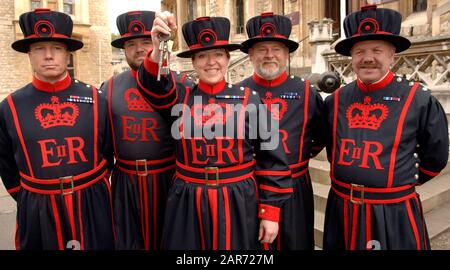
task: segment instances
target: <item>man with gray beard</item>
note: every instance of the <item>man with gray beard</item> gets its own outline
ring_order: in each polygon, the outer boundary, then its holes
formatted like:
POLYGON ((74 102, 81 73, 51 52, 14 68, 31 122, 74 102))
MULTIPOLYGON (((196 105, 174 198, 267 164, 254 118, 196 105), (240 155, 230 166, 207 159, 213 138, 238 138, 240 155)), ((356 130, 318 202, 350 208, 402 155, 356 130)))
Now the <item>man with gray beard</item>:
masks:
POLYGON ((323 100, 313 87, 304 79, 287 75, 286 68, 289 53, 294 52, 300 44, 289 39, 292 27, 290 19, 286 17, 268 12, 250 19, 246 27, 249 39, 242 43, 243 47, 241 50, 249 55, 255 71, 253 75, 241 82, 239 86, 248 87, 257 91, 270 111, 273 119, 279 121, 280 131, 284 150, 287 156, 294 182, 294 194, 284 205, 281 210, 280 233, 271 248, 295 250, 314 249, 314 214, 313 193, 308 168, 308 162, 310 158, 318 154, 324 146, 321 129, 323 100))

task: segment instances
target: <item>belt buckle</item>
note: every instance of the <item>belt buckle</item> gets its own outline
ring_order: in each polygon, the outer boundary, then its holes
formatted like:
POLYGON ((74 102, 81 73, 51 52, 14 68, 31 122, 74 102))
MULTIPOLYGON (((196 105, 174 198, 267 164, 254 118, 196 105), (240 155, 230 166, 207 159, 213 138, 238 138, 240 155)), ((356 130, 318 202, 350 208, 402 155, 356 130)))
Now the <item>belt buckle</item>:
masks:
POLYGON ((351 184, 350 193, 350 200, 352 203, 361 205, 364 204, 364 185, 355 184, 351 184), (354 188, 359 188, 361 189, 360 194, 360 201, 357 201, 353 199, 353 192, 354 188))
POLYGON ((217 167, 205 167, 205 177, 206 185, 209 186, 218 186, 219 184, 219 168, 217 167), (212 171, 210 170, 215 170, 216 180, 215 178, 215 183, 209 183, 208 171, 212 171))
POLYGON ((146 176, 148 175, 147 162, 146 164, 147 160, 145 159, 139 159, 141 160, 136 160, 136 172, 138 176, 146 176), (145 170, 144 174, 143 172, 142 174, 140 170, 139 171, 139 166, 143 164, 141 163, 143 163, 145 170))
POLYGON ((61 177, 59 178, 60 182, 60 191, 62 196, 69 195, 70 195, 74 193, 74 177, 72 176, 64 176, 66 177, 61 177), (70 180, 70 191, 68 192, 64 192, 64 184, 69 178, 70 180))

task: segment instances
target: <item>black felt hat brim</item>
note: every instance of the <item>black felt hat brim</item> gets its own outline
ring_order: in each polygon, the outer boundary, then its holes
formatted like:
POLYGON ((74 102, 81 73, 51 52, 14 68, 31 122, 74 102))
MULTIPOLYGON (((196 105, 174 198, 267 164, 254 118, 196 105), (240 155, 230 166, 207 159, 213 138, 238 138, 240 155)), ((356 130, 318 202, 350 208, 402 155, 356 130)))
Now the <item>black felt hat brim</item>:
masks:
POLYGON ((61 42, 67 45, 67 49, 70 51, 75 51, 80 49, 84 46, 83 42, 80 41, 75 39, 66 38, 44 37, 38 37, 34 38, 27 38, 19 40, 16 41, 11 44, 11 47, 15 50, 22 53, 28 53, 31 44, 39 42, 52 41, 61 42))
POLYGON ((288 39, 273 37, 266 37, 260 38, 262 37, 258 37, 256 38, 252 38, 247 40, 242 43, 242 46, 241 51, 248 54, 248 50, 253 47, 256 43, 261 42, 270 41, 274 41, 282 43, 289 49, 289 53, 291 53, 297 50, 300 44, 292 40, 288 39))
POLYGON ((335 47, 335 51, 342 55, 351 56, 351 50, 354 45, 358 42, 373 40, 377 40, 384 41, 391 43, 396 49, 396 53, 402 52, 406 50, 411 46, 411 42, 408 39, 398 35, 382 34, 367 34, 365 35, 357 36, 345 39, 337 43, 335 47))
POLYGON ((116 48, 123 49, 124 47, 125 42, 132 39, 143 38, 151 38, 151 35, 149 34, 146 34, 142 35, 133 35, 131 36, 118 38, 112 41, 111 44, 112 46, 116 48))
POLYGON ((201 51, 215 49, 220 49, 222 48, 227 50, 228 51, 232 51, 236 50, 241 49, 242 46, 239 44, 224 44, 226 45, 207 46, 199 48, 188 50, 177 54, 178 57, 183 58, 189 58, 196 53, 201 51))

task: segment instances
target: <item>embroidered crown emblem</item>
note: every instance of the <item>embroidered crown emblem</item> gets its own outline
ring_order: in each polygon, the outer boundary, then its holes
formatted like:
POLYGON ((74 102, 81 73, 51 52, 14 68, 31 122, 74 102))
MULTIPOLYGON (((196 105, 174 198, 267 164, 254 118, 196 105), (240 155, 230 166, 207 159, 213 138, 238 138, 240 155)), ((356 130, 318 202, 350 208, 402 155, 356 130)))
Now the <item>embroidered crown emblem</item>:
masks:
POLYGON ((139 89, 133 88, 131 88, 124 92, 124 98, 127 103, 128 107, 128 110, 133 111, 143 111, 152 112, 154 111, 152 107, 148 104, 138 90, 139 89))
POLYGON ((270 92, 266 92, 265 96, 262 100, 267 106, 268 109, 271 113, 272 118, 279 121, 283 118, 288 108, 288 105, 286 101, 278 97, 276 98, 272 98, 272 93, 270 92), (278 107, 274 106, 271 105, 278 105, 278 107))
POLYGON ((35 109, 35 115, 36 119, 40 122, 41 126, 45 129, 58 126, 74 126, 77 118, 79 114, 79 110, 76 104, 71 103, 67 102, 60 103, 58 97, 52 95, 51 99, 51 103, 46 103, 38 105, 35 109))
POLYGON ((228 107, 226 103, 220 102, 222 103, 217 103, 213 97, 208 100, 208 104, 204 105, 205 104, 194 104, 191 110, 192 115, 194 118, 194 122, 196 126, 207 125, 222 124, 222 125, 226 124, 227 118, 233 113, 233 109, 228 107))
POLYGON ((364 103, 355 103, 351 105, 347 108, 346 115, 348 122, 349 128, 364 128, 374 130, 378 130, 382 122, 387 118, 389 111, 388 107, 382 103, 371 104, 371 99, 368 95, 364 99, 364 103))

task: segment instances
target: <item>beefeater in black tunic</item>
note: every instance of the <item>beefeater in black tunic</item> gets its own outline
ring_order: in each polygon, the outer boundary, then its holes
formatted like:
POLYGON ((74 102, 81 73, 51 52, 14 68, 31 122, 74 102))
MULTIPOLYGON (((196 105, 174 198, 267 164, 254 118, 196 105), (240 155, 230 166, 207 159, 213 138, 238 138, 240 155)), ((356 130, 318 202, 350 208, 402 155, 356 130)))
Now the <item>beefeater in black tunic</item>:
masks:
POLYGON ((323 119, 322 115, 323 107, 323 100, 312 85, 308 81, 298 77, 287 75, 286 66, 289 55, 297 49, 300 44, 289 39, 292 27, 291 20, 287 17, 268 12, 252 18, 247 23, 247 32, 249 39, 243 42, 242 52, 249 54, 255 70, 253 75, 241 82, 239 86, 248 87, 257 91, 265 104, 267 104, 273 118, 280 122, 280 134, 283 144, 283 148, 286 153, 294 182, 294 192, 292 196, 283 206, 281 211, 280 232, 275 243, 272 248, 295 250, 314 249, 314 202, 312 186, 308 170, 309 159, 321 151, 324 145, 323 119), (279 109, 270 109, 273 104, 279 105, 279 109))
MULTIPOLYGON (((250 89, 227 84, 224 78, 229 59, 228 51, 238 49, 241 45, 228 43, 230 24, 229 19, 222 17, 202 17, 183 25, 183 34, 190 49, 177 55, 181 57, 191 57, 200 80, 192 89, 176 83, 171 76, 162 76, 160 82, 156 81, 158 53, 150 52, 139 72, 140 91, 150 104, 174 122, 172 128, 176 130, 182 129, 181 136, 176 138, 176 170, 175 181, 169 192, 163 236, 163 247, 167 249, 259 249, 259 240, 268 244, 275 239, 278 229, 279 213, 281 205, 292 194, 292 180, 286 157, 281 147, 281 140, 276 136, 261 138, 261 130, 267 129, 263 121, 259 122, 259 134, 252 140, 249 135, 250 115, 243 109, 237 112, 229 110, 231 104, 252 108, 262 104, 258 94, 250 89), (207 129, 225 131, 227 123, 232 128, 231 132, 221 135, 209 136, 205 134, 196 135, 195 132, 207 129), (264 144, 271 140, 279 148, 264 150, 264 144), (176 116, 171 116, 172 107, 174 110, 184 108, 182 117, 174 111, 176 116)), ((158 33, 168 34, 169 25, 174 28, 173 15, 162 13, 155 19, 152 34, 156 37, 158 33)), ((261 112, 254 110, 252 115, 257 119, 263 115, 270 117, 264 105, 261 112)), ((154 38, 154 47, 160 46, 154 38)))
MULTIPOLYGON (((138 90, 136 75, 138 69, 148 51, 152 46, 150 31, 153 25, 155 13, 151 11, 131 11, 117 16, 117 24, 121 37, 111 42, 114 47, 124 49, 127 61, 131 69, 123 72, 111 78, 101 86, 101 90, 108 94, 108 104, 109 118, 114 145, 115 164, 111 177, 115 218, 115 226, 117 238, 116 249, 137 249, 154 250, 159 249, 163 225, 164 213, 168 190, 171 183, 175 167, 174 142, 171 138, 170 129, 170 124, 146 102, 138 90)), ((184 74, 174 73, 177 81, 188 84, 194 82, 184 74)))
POLYGON ((341 88, 325 100, 330 138, 326 148, 331 162, 331 175, 332 185, 326 209, 324 240, 324 249, 348 249, 430 249, 430 245, 420 199, 415 190, 415 186, 422 184, 434 177, 446 166, 448 157, 448 128, 445 113, 441 105, 426 87, 394 75, 389 69, 396 53, 409 49, 410 41, 398 35, 402 17, 397 11, 368 6, 346 17, 344 24, 347 38, 336 45, 336 51, 343 55, 352 56, 352 65, 357 75, 357 80, 341 88))
POLYGON ((73 79, 68 75, 67 66, 70 52, 81 48, 84 43, 70 38, 72 31, 72 21, 68 15, 46 9, 38 9, 20 15, 19 22, 25 38, 12 43, 13 50, 29 54, 30 62, 34 72, 32 82, 11 94, 0 103, 0 174, 7 190, 17 202, 17 216, 16 249, 114 249, 114 241, 113 218, 110 187, 108 179, 113 159, 111 145, 108 130, 106 97, 98 92, 96 88, 73 79))

